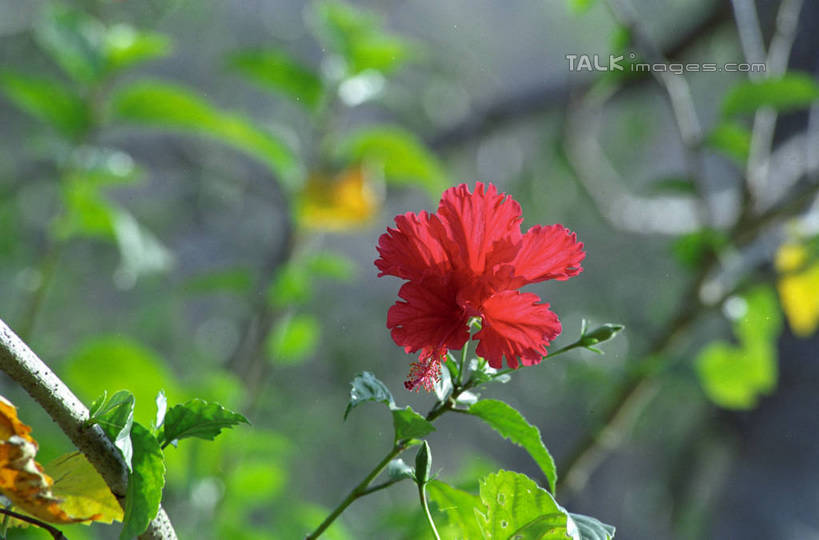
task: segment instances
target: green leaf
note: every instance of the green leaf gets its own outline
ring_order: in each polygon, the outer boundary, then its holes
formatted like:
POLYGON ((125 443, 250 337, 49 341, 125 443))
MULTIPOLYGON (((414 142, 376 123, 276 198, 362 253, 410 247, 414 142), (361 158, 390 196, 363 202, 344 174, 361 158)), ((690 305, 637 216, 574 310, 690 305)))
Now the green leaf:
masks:
POLYGON ((761 394, 767 393, 774 388, 776 377, 776 367, 774 351, 760 344, 755 346, 739 348, 724 342, 714 342, 705 347, 698 356, 696 361, 697 371, 705 392, 712 401, 725 408, 734 409, 749 409, 755 406, 761 394))
POLYGON ((59 133, 70 138, 78 138, 88 130, 91 120, 88 108, 81 98, 68 89, 60 81, 2 71, 0 75, 0 87, 10 100, 27 113, 55 128, 59 133))
POLYGON ((396 408, 392 409, 393 422, 395 434, 395 441, 406 439, 421 438, 436 430, 434 426, 422 416, 408 406, 404 409, 396 408))
POLYGON ((744 298, 747 312, 734 323, 734 331, 739 341, 739 346, 720 341, 709 343, 699 354, 696 361, 697 372, 706 395, 720 406, 731 409, 748 409, 754 407, 761 396, 770 393, 775 387, 777 379, 777 353, 775 341, 782 328, 782 318, 776 298, 770 287, 763 286, 751 290, 744 298))
POLYGON ((165 56, 171 51, 171 43, 167 37, 160 34, 137 30, 127 24, 115 24, 107 30, 104 39, 104 46, 108 72, 121 70, 142 62, 165 56))
POLYGON ((268 299, 272 306, 279 308, 296 306, 305 304, 312 298, 313 292, 313 284, 308 273, 296 262, 292 262, 281 269, 268 290, 268 299))
POLYGON ((237 114, 220 110, 185 87, 159 82, 144 81, 130 85, 116 94, 113 100, 115 115, 122 120, 174 130, 186 131, 208 136, 258 157, 280 176, 287 188, 295 188, 300 174, 297 157, 282 140, 258 128, 249 120, 237 114))
POLYGON ((188 438, 197 438, 209 440, 213 440, 220 434, 222 429, 233 427, 241 423, 249 423, 243 415, 228 410, 218 403, 205 401, 197 398, 180 405, 175 405, 168 410, 165 416, 164 423, 159 434, 160 445, 164 447, 173 441, 188 438))
POLYGON ((115 229, 114 224, 117 211, 116 206, 105 197, 97 185, 88 181, 81 175, 72 175, 63 181, 61 193, 64 210, 62 214, 54 221, 52 225, 55 236, 60 239, 81 238, 94 238, 106 240, 115 240, 115 229))
POLYGON ((132 460, 134 451, 131 437, 131 433, 134 420, 135 398, 129 391, 121 390, 113 395, 110 400, 105 401, 105 393, 92 404, 92 409, 96 409, 94 414, 89 417, 89 422, 99 424, 107 436, 121 452, 128 468, 132 470, 132 460))
POLYGON ((747 160, 750 152, 751 138, 751 133, 749 129, 743 125, 733 122, 724 121, 717 125, 707 137, 704 143, 736 161, 738 164, 743 165, 747 160))
POLYGON ((502 470, 487 476, 480 481, 480 499, 485 507, 484 511, 476 511, 477 521, 485 539, 494 540, 517 538, 512 534, 521 534, 520 538, 537 538, 543 540, 579 540, 574 524, 564 509, 557 504, 552 495, 523 474, 502 470))
POLYGON ((79 452, 73 452, 57 458, 44 466, 45 473, 55 481, 52 490, 53 495, 61 500, 60 508, 71 516, 97 516, 94 521, 109 524, 123 519, 123 510, 118 501, 104 480, 83 454, 79 452))
POLYGON ((161 500, 165 479, 165 470, 164 455, 156 438, 142 425, 135 423, 131 433, 134 449, 133 470, 129 476, 126 498, 126 504, 122 530, 120 536, 121 540, 130 539, 139 535, 146 530, 150 522, 157 514, 161 500))
POLYGON ((177 382, 162 360, 154 352, 129 338, 122 336, 99 336, 84 343, 74 351, 69 356, 59 367, 59 374, 79 397, 89 402, 106 390, 128 388, 134 396, 138 406, 135 412, 134 420, 148 426, 155 420, 155 412, 152 405, 158 392, 163 389, 171 401, 179 400, 180 392, 177 382))
POLYGON ((483 400, 474 404, 468 409, 469 413, 482 419, 505 438, 525 449, 540 467, 547 479, 552 492, 554 492, 557 478, 556 468, 552 457, 542 441, 540 432, 538 428, 528 423, 524 417, 516 410, 504 402, 497 400, 483 400))
POLYGON ((81 82, 89 82, 98 78, 105 68, 104 43, 105 28, 100 21, 74 8, 64 4, 52 3, 45 8, 44 14, 35 26, 35 37, 42 48, 47 51, 59 66, 72 78, 81 82))
POLYGON ((356 267, 355 262, 345 255, 329 251, 323 251, 313 255, 307 259, 305 265, 307 269, 313 276, 328 279, 345 282, 351 280, 355 274, 356 267))
POLYGON ((300 363, 313 354, 317 349, 321 331, 320 322, 311 314, 299 314, 280 319, 268 337, 266 345, 266 350, 270 361, 276 364, 295 364, 300 363))
POLYGON ((775 292, 770 286, 763 285, 753 288, 742 296, 746 304, 746 314, 738 319, 733 330, 743 343, 750 343, 756 341, 770 342, 780 335, 783 324, 782 315, 775 292))
POLYGON ((612 540, 615 535, 615 527, 601 522, 595 518, 581 514, 569 513, 577 528, 580 540, 612 540))
POLYGON ((568 5, 571 11, 577 14, 581 14, 586 12, 592 8, 596 2, 596 0, 568 0, 568 5))
POLYGON ((456 488, 437 480, 431 480, 427 485, 427 491, 430 501, 434 502, 438 511, 444 513, 447 519, 447 525, 457 533, 457 539, 479 539, 483 537, 475 517, 475 511, 483 508, 479 497, 470 493, 456 488))
POLYGON ((364 371, 356 375, 351 382, 350 399, 346 408, 344 415, 345 420, 352 409, 365 402, 379 402, 384 403, 391 409, 396 407, 394 399, 391 393, 385 384, 375 377, 374 374, 368 371, 364 371))
POLYGON ((324 90, 321 79, 311 70, 300 64, 281 51, 275 50, 250 50, 236 53, 230 56, 229 63, 232 67, 249 79, 265 87, 279 92, 311 110, 315 109, 322 101, 324 90))
POLYGON ((106 390, 100 396, 93 401, 89 407, 89 418, 93 418, 102 408, 107 401, 108 394, 106 390))
POLYGON ((729 116, 755 112, 758 108, 769 107, 782 112, 804 108, 809 106, 819 98, 819 86, 812 76, 802 73, 792 72, 786 74, 779 78, 764 79, 760 81, 744 81, 736 85, 726 96, 723 103, 723 113, 729 116))
POLYGON ((672 252, 675 258, 684 266, 691 269, 697 269, 709 254, 718 253, 728 244, 728 237, 724 232, 710 228, 705 228, 700 230, 682 235, 675 240, 672 245, 672 252))
POLYGON ((249 292, 253 285, 253 278, 249 269, 245 268, 226 268, 202 273, 187 279, 183 284, 182 289, 185 294, 200 294, 222 292, 228 292, 241 295, 249 292))
POLYGON ((438 160, 414 134, 401 128, 390 126, 380 126, 362 129, 341 142, 338 150, 342 158, 351 161, 372 163, 382 166, 386 182, 402 185, 419 185, 437 198, 448 183, 447 176, 438 160))
POLYGON ((406 41, 384 32, 381 28, 382 22, 374 13, 363 10, 345 2, 334 0, 316 2, 315 15, 318 37, 347 62, 347 75, 354 75, 369 69, 375 70, 386 74, 393 71, 410 56, 409 45, 406 41))

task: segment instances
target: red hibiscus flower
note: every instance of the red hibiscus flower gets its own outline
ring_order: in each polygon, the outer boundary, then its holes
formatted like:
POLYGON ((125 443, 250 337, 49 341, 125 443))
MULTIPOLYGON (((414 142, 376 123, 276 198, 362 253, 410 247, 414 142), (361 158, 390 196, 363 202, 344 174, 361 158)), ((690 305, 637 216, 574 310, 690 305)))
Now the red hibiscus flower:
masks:
POLYGON ((473 194, 465 184, 444 191, 436 213, 406 213, 395 218, 396 228, 388 228, 378 241, 379 258, 375 262, 380 276, 391 275, 407 280, 398 293, 401 299, 388 310, 387 323, 395 342, 409 353, 420 352, 419 360, 413 364, 405 385, 409 390, 431 389, 440 372, 440 364, 450 349, 460 350, 470 338, 468 323, 474 316, 481 319, 481 330, 473 337, 479 342, 476 352, 494 368, 501 369, 504 356, 509 367, 537 364, 547 353, 546 348, 561 331, 559 319, 537 295, 517 291, 522 286, 550 279, 565 280, 580 273, 585 253, 575 234, 561 225, 533 226, 525 234, 520 231, 521 205, 492 185, 478 182, 473 194))

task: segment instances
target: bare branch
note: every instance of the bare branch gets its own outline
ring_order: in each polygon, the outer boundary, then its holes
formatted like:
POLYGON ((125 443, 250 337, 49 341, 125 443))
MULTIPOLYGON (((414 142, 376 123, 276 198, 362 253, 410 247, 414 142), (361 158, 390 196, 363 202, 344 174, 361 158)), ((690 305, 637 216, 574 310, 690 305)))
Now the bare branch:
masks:
MULTIPOLYGON (((31 395, 84 455, 100 474, 123 507, 128 480, 126 467, 120 452, 97 425, 85 426, 89 411, 54 372, 0 319, 0 368, 31 395)), ((148 530, 140 536, 141 539, 172 540, 177 539, 173 526, 161 507, 159 513, 149 526, 148 530)))

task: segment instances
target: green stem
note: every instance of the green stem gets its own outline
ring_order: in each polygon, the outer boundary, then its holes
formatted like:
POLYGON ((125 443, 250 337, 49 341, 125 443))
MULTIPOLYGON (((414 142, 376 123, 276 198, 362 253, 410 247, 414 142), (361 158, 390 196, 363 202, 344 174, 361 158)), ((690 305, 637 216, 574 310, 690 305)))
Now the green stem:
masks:
POLYGON ((423 509, 428 523, 436 540, 441 540, 441 539, 434 522, 428 505, 425 488, 426 488, 426 483, 418 483, 418 490, 421 503, 423 509))
MULTIPOLYGON (((359 498, 390 486, 398 481, 388 481, 373 487, 369 487, 370 484, 392 460, 409 447, 411 439, 404 439, 397 442, 392 449, 370 472, 358 485, 353 488, 345 498, 332 512, 305 540, 314 540, 320 536, 350 504, 359 498)), ((432 422, 447 411, 454 410, 454 401, 463 390, 457 386, 453 391, 452 397, 446 402, 436 404, 425 417, 427 421, 432 422)))
POLYGON ((407 447, 407 441, 399 441, 392 449, 370 472, 357 486, 355 486, 340 504, 335 509, 305 540, 313 540, 319 537, 348 506, 357 499, 373 491, 367 489, 369 485, 389 463, 393 459, 407 447))
POLYGON ((461 354, 458 376, 458 380, 457 382, 458 386, 462 386, 464 383, 464 371, 467 366, 467 361, 469 350, 469 345, 472 340, 468 340, 464 345, 461 354))
MULTIPOLYGON (((546 358, 550 359, 569 351, 583 346, 577 341, 555 351, 550 353, 546 358)), ((518 371, 523 368, 528 366, 522 365, 517 368, 508 368, 500 371, 495 374, 493 378, 497 378, 503 375, 518 371)))

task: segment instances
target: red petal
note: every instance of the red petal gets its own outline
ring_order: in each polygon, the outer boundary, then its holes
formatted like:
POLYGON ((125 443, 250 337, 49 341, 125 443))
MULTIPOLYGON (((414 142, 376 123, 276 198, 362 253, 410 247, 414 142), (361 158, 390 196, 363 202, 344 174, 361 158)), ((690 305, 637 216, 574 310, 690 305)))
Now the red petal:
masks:
POLYGON ((381 257, 375 261, 375 265, 381 270, 379 277, 385 275, 391 275, 405 279, 420 279, 431 274, 444 275, 449 271, 450 267, 446 254, 439 242, 433 235, 430 224, 430 215, 423 211, 417 215, 411 212, 395 217, 396 229, 388 228, 386 233, 381 235, 378 242, 378 251, 381 257))
POLYGON ((421 282, 412 281, 403 284, 398 295, 406 301, 397 301, 388 311, 387 325, 396 344, 404 348, 407 354, 422 350, 422 357, 432 357, 439 358, 446 353, 448 349, 460 349, 468 339, 467 316, 455 301, 455 290, 442 280, 427 279, 421 282))
POLYGON ((518 366, 518 357, 524 365, 537 364, 546 353, 546 348, 552 340, 558 336, 562 329, 557 315, 550 311, 548 304, 539 304, 539 299, 534 293, 520 293, 516 291, 503 291, 492 296, 482 305, 482 330, 475 335, 480 342, 476 350, 477 354, 485 358, 494 369, 502 368, 502 359, 505 355, 507 364, 515 370, 518 366))
POLYGON ((550 279, 565 280, 582 272, 581 261, 586 257, 583 248, 583 243, 577 241, 576 235, 561 225, 557 224, 545 227, 538 225, 533 227, 524 235, 518 252, 512 264, 517 279, 512 281, 511 288, 518 288, 524 285, 550 279))
POLYGON ((474 194, 470 192, 465 184, 444 191, 437 213, 432 218, 432 226, 442 245, 447 252, 457 275, 458 281, 465 283, 477 277, 490 278, 494 266, 510 262, 516 253, 520 239, 521 207, 517 202, 503 193, 499 193, 494 185, 477 182, 474 194))

